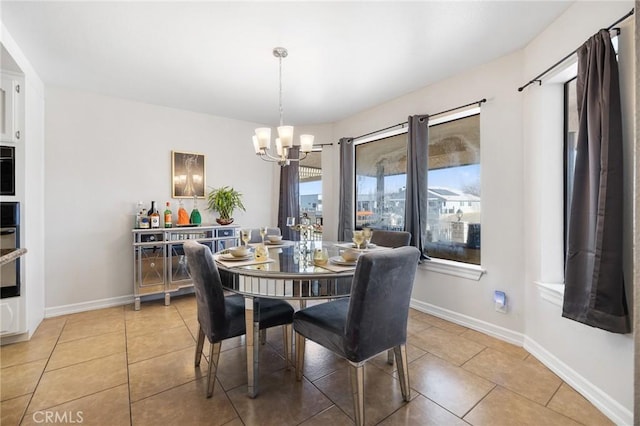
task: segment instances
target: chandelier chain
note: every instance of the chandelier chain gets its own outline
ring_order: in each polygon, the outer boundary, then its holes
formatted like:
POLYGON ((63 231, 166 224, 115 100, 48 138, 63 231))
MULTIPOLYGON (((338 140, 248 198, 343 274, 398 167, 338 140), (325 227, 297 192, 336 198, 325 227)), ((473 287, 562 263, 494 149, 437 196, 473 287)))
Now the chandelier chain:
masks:
POLYGON ((279 56, 279 108, 280 122, 280 126, 284 126, 283 115, 283 104, 282 97, 283 99, 282 80, 282 56, 279 56))

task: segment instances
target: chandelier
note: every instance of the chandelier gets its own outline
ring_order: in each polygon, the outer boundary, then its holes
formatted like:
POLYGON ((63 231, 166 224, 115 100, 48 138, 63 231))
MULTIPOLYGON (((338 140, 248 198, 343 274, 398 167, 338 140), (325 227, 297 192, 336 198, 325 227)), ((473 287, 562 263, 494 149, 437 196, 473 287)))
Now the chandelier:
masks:
POLYGON ((283 116, 282 95, 282 59, 288 56, 288 52, 286 48, 276 46, 273 50, 273 55, 279 59, 279 108, 280 124, 277 128, 278 136, 275 140, 276 150, 276 155, 272 155, 269 151, 271 147, 271 128, 267 127, 263 127, 255 129, 255 134, 252 139, 256 154, 265 161, 276 162, 283 167, 289 165, 291 161, 299 161, 305 159, 308 153, 312 151, 314 136, 307 134, 300 135, 300 148, 301 156, 298 158, 290 158, 290 150, 293 146, 293 136, 294 126, 284 126, 283 116))

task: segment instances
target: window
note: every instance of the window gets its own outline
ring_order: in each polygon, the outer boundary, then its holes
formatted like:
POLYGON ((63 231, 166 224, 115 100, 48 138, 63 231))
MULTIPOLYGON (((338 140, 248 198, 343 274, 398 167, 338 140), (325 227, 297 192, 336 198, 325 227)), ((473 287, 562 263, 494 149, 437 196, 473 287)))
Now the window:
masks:
POLYGON ((322 175, 321 158, 322 152, 320 150, 310 152, 305 159, 300 162, 299 171, 299 197, 300 215, 306 214, 310 219, 312 223, 322 225, 322 175))
POLYGON ((407 152, 407 137, 406 132, 401 134, 355 145, 355 197, 356 215, 355 222, 356 230, 366 226, 376 229, 403 230, 404 226, 407 152))
POLYGON ((480 181, 480 114, 475 114, 470 116, 431 125, 429 132, 428 211, 426 252, 431 257, 480 265, 480 228, 481 206, 480 181))
POLYGON ((574 78, 564 84, 565 93, 564 98, 564 111, 565 115, 564 124, 564 200, 564 227, 565 255, 566 255, 570 205, 572 196, 577 143, 578 121, 576 83, 577 79, 574 78))
MULTIPOLYGON (((433 120, 429 132, 429 144, 428 185, 429 189, 426 252, 431 257, 480 265, 480 216, 481 212, 480 181, 480 122, 479 108, 456 115, 460 118, 433 120)), ((355 223, 357 229, 367 226, 377 229, 404 230, 407 152, 407 133, 403 133, 355 144, 355 223)))

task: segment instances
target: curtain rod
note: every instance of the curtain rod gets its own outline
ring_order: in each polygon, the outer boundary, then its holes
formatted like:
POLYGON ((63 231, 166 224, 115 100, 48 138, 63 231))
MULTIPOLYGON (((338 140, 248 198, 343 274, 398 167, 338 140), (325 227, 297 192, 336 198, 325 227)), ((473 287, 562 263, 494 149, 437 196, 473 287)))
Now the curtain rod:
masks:
MULTIPOLYGON (((547 74, 575 54, 580 49, 578 48, 573 51, 557 62, 544 71, 524 85, 518 88, 518 92, 522 92, 525 88, 534 83, 539 83, 537 84, 542 85, 541 77, 547 74)), ((634 14, 634 9, 630 9, 632 10, 605 29, 609 31, 616 30, 618 36, 620 33, 620 28, 614 28, 616 25, 628 18, 634 14)))
MULTIPOLYGON (((461 109, 475 105, 481 106, 481 104, 487 102, 486 98, 463 105, 446 110, 433 114, 429 114, 430 118, 435 116, 440 115, 461 109)), ((379 133, 398 127, 403 127, 408 124, 408 120, 400 123, 384 128, 371 132, 358 136, 353 138, 353 140, 359 139, 379 133)))

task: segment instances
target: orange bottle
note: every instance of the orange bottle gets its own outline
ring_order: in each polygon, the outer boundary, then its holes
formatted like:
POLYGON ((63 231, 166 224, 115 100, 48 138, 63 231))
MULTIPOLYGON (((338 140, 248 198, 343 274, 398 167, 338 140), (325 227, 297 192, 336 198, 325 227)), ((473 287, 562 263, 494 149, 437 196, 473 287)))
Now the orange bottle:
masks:
POLYGON ((190 222, 190 218, 188 213, 184 207, 184 206, 181 200, 179 202, 178 217, 177 224, 180 225, 188 225, 190 222))

